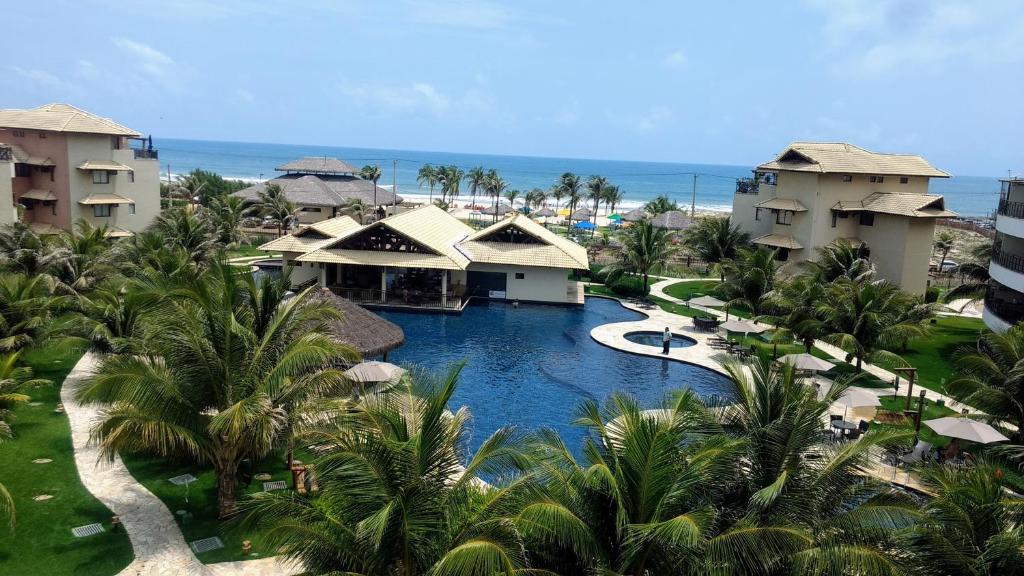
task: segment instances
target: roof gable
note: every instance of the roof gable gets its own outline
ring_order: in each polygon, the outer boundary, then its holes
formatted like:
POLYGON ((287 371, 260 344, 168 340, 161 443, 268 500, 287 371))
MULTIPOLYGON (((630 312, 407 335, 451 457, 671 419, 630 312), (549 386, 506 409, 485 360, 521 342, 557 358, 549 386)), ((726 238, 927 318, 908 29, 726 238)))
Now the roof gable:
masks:
POLYGON ((77 133, 101 134, 132 137, 140 137, 139 133, 115 122, 67 104, 52 103, 30 109, 8 109, 0 110, 0 128, 27 129, 45 131, 77 133))
POLYGON ((312 174, 357 174, 359 170, 340 159, 323 156, 325 157, 306 157, 291 161, 275 168, 276 171, 312 174))
POLYGON ((793 142, 772 161, 758 166, 758 170, 774 170, 825 173, 868 174, 880 174, 947 178, 949 174, 934 167, 919 155, 882 153, 872 152, 848 143, 812 142, 793 142))
POLYGON ((511 217, 487 227, 471 235, 459 244, 474 261, 568 268, 587 268, 589 264, 585 248, 566 238, 557 235, 521 213, 516 213, 511 217))

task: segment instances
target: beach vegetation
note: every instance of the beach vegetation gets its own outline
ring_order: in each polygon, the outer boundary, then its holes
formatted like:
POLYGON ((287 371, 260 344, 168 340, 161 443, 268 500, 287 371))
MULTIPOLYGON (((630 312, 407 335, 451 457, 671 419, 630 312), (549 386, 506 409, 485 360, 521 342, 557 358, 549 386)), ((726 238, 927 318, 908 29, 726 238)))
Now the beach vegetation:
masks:
POLYGON ((647 213, 653 216, 664 213, 677 210, 679 209, 678 205, 667 197, 663 195, 659 195, 655 199, 648 202, 644 205, 644 208, 647 213))

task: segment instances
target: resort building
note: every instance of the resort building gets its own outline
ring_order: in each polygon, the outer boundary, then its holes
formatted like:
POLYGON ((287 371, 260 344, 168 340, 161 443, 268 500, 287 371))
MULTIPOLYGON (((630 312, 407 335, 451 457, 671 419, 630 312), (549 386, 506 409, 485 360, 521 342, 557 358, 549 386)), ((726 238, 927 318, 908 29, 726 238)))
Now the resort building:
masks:
POLYGON ((753 180, 738 181, 733 206, 733 219, 757 244, 777 250, 778 260, 793 262, 815 259, 818 249, 843 238, 865 248, 880 277, 900 284, 908 292, 922 294, 928 286, 928 271, 936 219, 957 216, 945 208, 943 196, 927 194, 930 178, 948 178, 949 174, 934 167, 918 155, 874 153, 847 143, 794 142, 773 160, 756 167, 753 180))
POLYGON ((280 186, 286 198, 298 208, 298 224, 311 224, 333 218, 354 199, 360 200, 367 209, 364 216, 371 216, 376 207, 396 205, 402 202, 401 197, 396 197, 393 191, 376 186, 373 182, 360 178, 358 169, 339 159, 326 157, 306 157, 279 166, 275 170, 285 173, 272 179, 241 190, 232 194, 248 202, 257 202, 260 194, 269 183, 280 186))
POLYGON ((477 231, 436 206, 427 205, 362 226, 349 216, 341 216, 310 225, 260 246, 262 250, 283 253, 283 265, 292 267, 292 283, 296 286, 318 284, 345 298, 363 305, 420 308, 460 312, 472 297, 480 298, 580 305, 584 302, 583 285, 569 278, 570 271, 589 268, 586 248, 552 232, 525 216, 518 213, 477 231))
POLYGON ((71 229, 77 221, 84 220, 98 227, 106 225, 110 236, 127 236, 144 229, 160 212, 158 155, 150 139, 144 139, 137 131, 66 104, 48 104, 37 108, 0 110, 0 223, 8 223, 20 219, 37 232, 45 234, 71 229))
POLYGON ((1001 195, 997 209, 996 224, 996 233, 993 243, 993 251, 989 268, 990 280, 984 301, 983 320, 988 327, 997 332, 1003 332, 1024 319, 1024 178, 1001 179, 1001 195))

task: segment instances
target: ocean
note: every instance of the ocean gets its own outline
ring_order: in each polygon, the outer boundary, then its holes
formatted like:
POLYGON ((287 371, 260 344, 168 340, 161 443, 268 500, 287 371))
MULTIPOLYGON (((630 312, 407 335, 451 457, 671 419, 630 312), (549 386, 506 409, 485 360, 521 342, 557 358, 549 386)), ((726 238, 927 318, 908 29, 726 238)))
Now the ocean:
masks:
MULTIPOLYGON (((274 177, 276 166, 303 156, 327 156, 340 158, 357 167, 367 164, 379 164, 383 173, 382 186, 392 184, 394 160, 398 163, 394 175, 399 195, 407 199, 426 198, 429 191, 416 183, 417 172, 423 164, 456 165, 466 170, 475 166, 497 170, 510 186, 525 192, 533 188, 548 190, 560 174, 570 170, 584 178, 592 174, 602 175, 623 191, 626 199, 621 208, 632 209, 662 194, 684 206, 690 206, 696 182, 696 205, 699 210, 730 211, 737 178, 750 177, 752 166, 601 160, 353 148, 341 147, 250 143, 154 138, 154 146, 159 149, 162 174, 182 174, 198 168, 215 172, 225 177, 251 180, 274 177)), ((957 176, 931 181, 930 192, 946 196, 946 207, 966 216, 987 216, 995 210, 999 194, 999 177, 957 176)), ((461 198, 468 199, 464 185, 461 198)), ((766 152, 765 159, 770 158, 773 152, 766 152)))

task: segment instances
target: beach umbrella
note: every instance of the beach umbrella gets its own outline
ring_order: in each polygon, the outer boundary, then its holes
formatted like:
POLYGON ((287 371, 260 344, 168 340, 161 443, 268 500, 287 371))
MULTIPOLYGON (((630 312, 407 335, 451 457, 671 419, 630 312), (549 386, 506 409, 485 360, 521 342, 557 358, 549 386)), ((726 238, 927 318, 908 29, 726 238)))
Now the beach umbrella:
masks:
POLYGON ((615 213, 607 217, 609 220, 618 221, 622 219, 622 215, 615 213))
POLYGON ((368 361, 357 364, 344 372, 345 376, 354 381, 365 383, 380 382, 393 382, 398 380, 402 375, 406 373, 405 369, 390 363, 377 361, 368 361))
POLYGON ((983 444, 1010 440, 994 428, 986 423, 963 417, 944 417, 922 422, 940 435, 971 441, 983 444))
POLYGON ((857 387, 850 387, 837 399, 835 403, 844 407, 844 413, 843 420, 846 420, 847 413, 849 408, 866 407, 873 407, 880 406, 881 403, 877 395, 868 390, 857 387))
POLYGON ((684 230, 690 227, 692 222, 686 212, 675 210, 656 215, 652 220, 652 226, 672 230, 684 230))
POLYGON ((832 363, 807 353, 799 353, 797 354, 787 354, 777 359, 778 363, 791 364, 798 370, 821 371, 828 371, 836 366, 832 363))
POLYGON ((577 223, 573 225, 574 228, 586 230, 592 230, 597 227, 592 223, 587 221, 583 221, 577 223))
MULTIPOLYGON (((505 215, 511 212, 512 208, 507 204, 498 204, 497 211, 498 215, 505 215)), ((495 215, 495 206, 489 206, 482 211, 483 214, 488 215, 495 215)))
POLYGON ((718 299, 712 296, 701 296, 688 300, 688 304, 706 307, 721 307, 725 305, 725 302, 718 299))
POLYGON ((551 217, 556 215, 553 209, 547 208, 543 208, 533 213, 533 216, 540 217, 551 217))
POLYGON ((565 217, 569 215, 571 211, 567 208, 563 208, 558 211, 557 215, 560 216, 565 217))
POLYGON ((758 334, 768 330, 767 326, 756 324, 743 320, 729 320, 719 325, 719 327, 727 331, 747 334, 750 333, 758 334))
POLYGON ((628 222, 636 222, 647 218, 649 215, 644 208, 637 208, 622 216, 622 219, 628 222))
POLYGON ((585 207, 578 209, 572 213, 569 219, 572 220, 579 220, 577 221, 589 220, 593 215, 591 210, 585 207))

